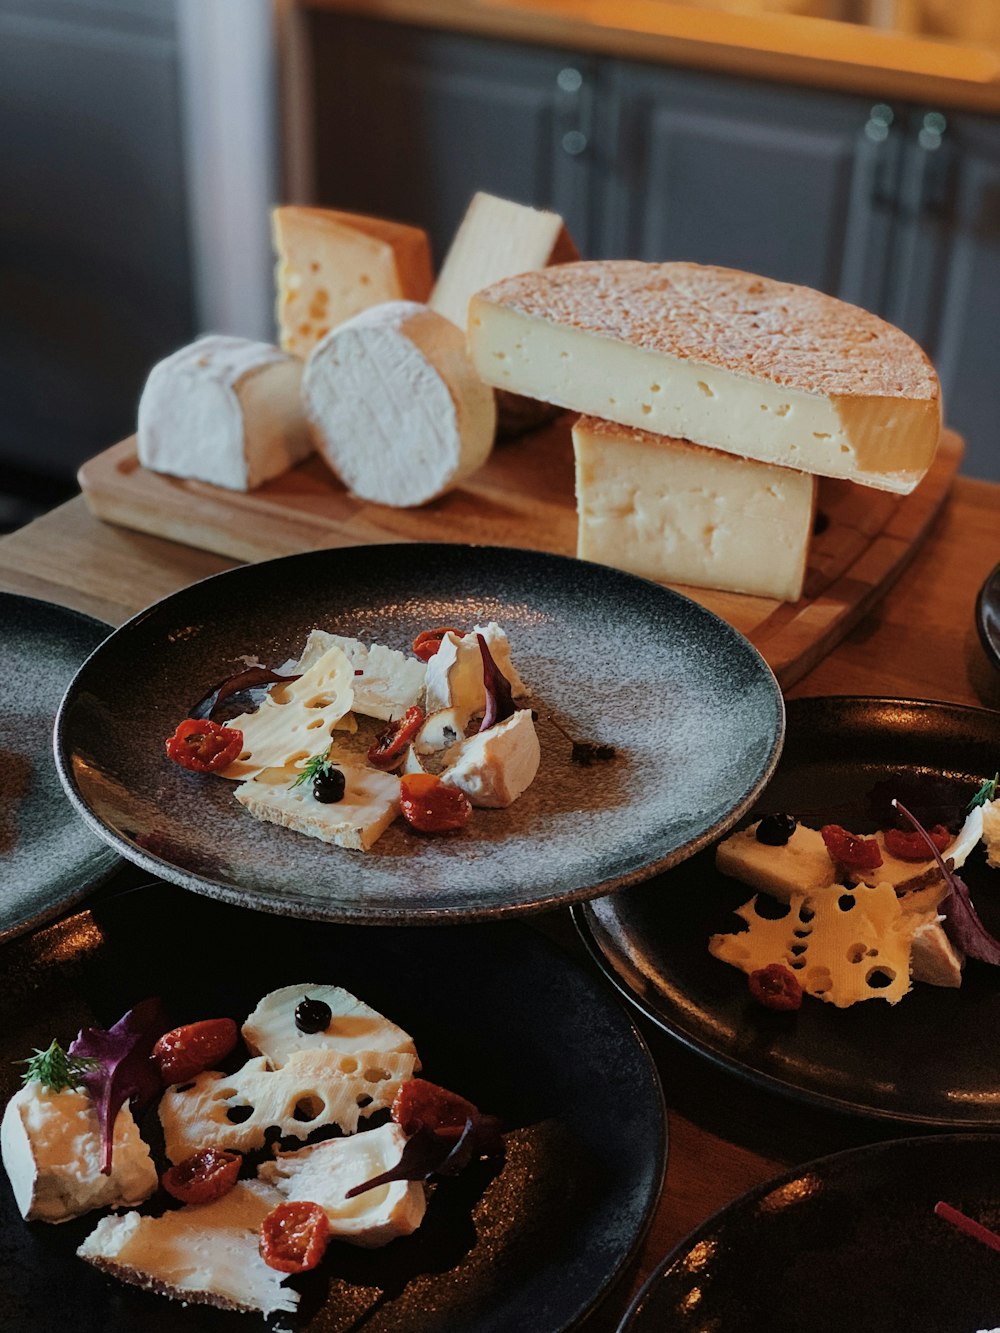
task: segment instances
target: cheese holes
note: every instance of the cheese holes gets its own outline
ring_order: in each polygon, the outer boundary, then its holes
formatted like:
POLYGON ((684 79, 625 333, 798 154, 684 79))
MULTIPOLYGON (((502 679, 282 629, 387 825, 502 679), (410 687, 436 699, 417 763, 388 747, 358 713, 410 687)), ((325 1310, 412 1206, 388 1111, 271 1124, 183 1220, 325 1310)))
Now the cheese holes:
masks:
POLYGON ((884 989, 889 987, 895 979, 895 973, 892 969, 882 966, 873 968, 866 976, 866 982, 868 986, 874 989, 884 989))
POLYGON ((340 1072, 347 1074, 356 1073, 358 1065, 356 1060, 349 1057, 342 1058, 338 1065, 340 1072))
POLYGON ((325 1109, 325 1101, 314 1094, 306 1094, 298 1099, 295 1105, 293 1113, 294 1119, 299 1122, 308 1123, 317 1119, 325 1109))
POLYGON ((852 894, 843 894, 838 899, 838 906, 840 910, 846 912, 852 910, 856 905, 856 901, 852 894))
POLYGON ((862 943, 858 943, 850 946, 847 952, 847 958, 850 963, 855 964, 862 962, 865 959, 867 951, 866 946, 862 943))
POLYGON ((373 1099, 369 1094, 359 1094, 356 1099, 356 1105, 361 1109, 363 1109, 372 1103, 373 1099))
POLYGON ((375 1067, 364 1069, 363 1076, 368 1083, 375 1083, 388 1080, 391 1076, 386 1070, 375 1067))
POLYGON ((833 984, 833 979, 829 968, 822 966, 810 968, 805 977, 807 989, 812 993, 819 996, 830 990, 833 984))

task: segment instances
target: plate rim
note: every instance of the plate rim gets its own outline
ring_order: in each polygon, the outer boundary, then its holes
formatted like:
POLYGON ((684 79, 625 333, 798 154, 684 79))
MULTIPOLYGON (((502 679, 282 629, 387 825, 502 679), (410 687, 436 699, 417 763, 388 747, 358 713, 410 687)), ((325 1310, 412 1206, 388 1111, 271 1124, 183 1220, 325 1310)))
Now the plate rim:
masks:
POLYGON ((523 903, 489 904, 473 908, 437 908, 321 910, 318 900, 313 911, 276 897, 253 897, 253 906, 273 914, 348 924, 436 924, 498 920, 540 913, 605 895, 642 882, 688 859, 731 828, 747 811, 773 775, 782 754, 786 730, 785 700, 777 677, 759 649, 724 618, 684 594, 640 576, 591 561, 533 549, 469 543, 393 542, 320 548, 257 562, 240 564, 187 584, 144 608, 117 627, 81 665, 65 691, 56 715, 53 738, 56 767, 65 792, 79 815, 96 834, 112 846, 119 855, 151 875, 212 898, 247 907, 247 891, 180 868, 138 847, 105 824, 89 807, 76 782, 67 734, 67 716, 80 689, 80 679, 94 656, 119 634, 124 634, 172 601, 223 578, 253 577, 252 571, 284 564, 351 557, 363 559, 365 552, 418 548, 428 555, 436 553, 453 560, 465 550, 500 559, 514 556, 569 569, 579 566, 656 590, 656 594, 694 608, 694 614, 716 624, 755 660, 770 687, 776 715, 775 733, 755 785, 729 813, 696 838, 655 861, 625 873, 610 875, 569 892, 558 892, 523 903))
MULTIPOLYGON (((881 1107, 870 1107, 856 1100, 804 1087, 757 1068, 688 1032, 666 1023, 653 1004, 632 989, 600 945, 601 927, 593 921, 591 903, 580 903, 571 905, 570 913, 579 937, 591 958, 622 996, 670 1038, 725 1072, 746 1080, 763 1090, 818 1109, 894 1125, 942 1129, 957 1134, 1000 1129, 1000 1107, 991 1119, 953 1118, 881 1107)), ((993 717, 1000 729, 1000 710, 926 699, 870 695, 803 695, 787 701, 788 712, 804 705, 820 703, 856 709, 877 706, 903 707, 923 712, 946 710, 951 713, 993 717)))
POLYGON ((990 634, 987 628, 985 610, 987 589, 995 583, 1000 589, 1000 563, 997 563, 986 576, 978 591, 975 604, 975 621, 979 639, 985 654, 991 665, 1000 671, 1000 646, 990 634))

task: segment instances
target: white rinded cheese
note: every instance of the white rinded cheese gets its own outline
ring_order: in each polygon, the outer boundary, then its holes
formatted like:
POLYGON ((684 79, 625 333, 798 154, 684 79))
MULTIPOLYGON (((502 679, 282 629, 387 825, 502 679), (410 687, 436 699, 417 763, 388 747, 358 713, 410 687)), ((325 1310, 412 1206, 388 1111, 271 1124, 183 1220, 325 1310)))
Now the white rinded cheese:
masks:
POLYGON ((982 827, 982 838, 986 846, 987 856, 987 864, 995 868, 1000 868, 1000 800, 995 800, 977 808, 981 811, 982 827))
POLYGON ((187 1084, 168 1087, 161 1100, 159 1110, 167 1157, 177 1163, 201 1148, 210 1146, 246 1152, 264 1145, 266 1130, 276 1126, 282 1135, 305 1139, 313 1130, 336 1124, 346 1135, 355 1133, 360 1118, 390 1107, 401 1083, 412 1076, 417 1062, 414 1054, 383 1051, 358 1051, 348 1055, 320 1049, 294 1051, 280 1069, 270 1070, 265 1056, 254 1057, 232 1075, 208 1070, 187 1084))
POLYGON ((480 381, 469 361, 464 333, 442 316, 414 302, 390 302, 361 313, 329 334, 310 354, 303 380, 303 391, 319 451, 348 488, 362 499, 399 507, 421 505, 459 484, 484 463, 492 448, 497 420, 493 392, 480 381))
POLYGON ((911 492, 931 464, 940 434, 941 415, 939 382, 926 356, 905 334, 869 313, 812 290, 731 270, 685 263, 646 264, 629 260, 560 265, 508 278, 477 294, 470 304, 469 341, 474 364, 487 383, 597 417, 801 471, 844 478, 903 494, 911 492))
POLYGON ((278 1153, 274 1161, 262 1164, 258 1176, 291 1200, 313 1201, 326 1210, 332 1237, 367 1248, 381 1247, 401 1236, 409 1235, 419 1227, 427 1207, 424 1186, 418 1181, 392 1181, 348 1200, 346 1192, 398 1165, 407 1140, 399 1125, 391 1121, 381 1127, 344 1138, 330 1140, 289 1153, 278 1153))
POLYGON ((463 738, 468 716, 463 709, 448 707, 428 713, 424 721, 414 737, 411 749, 418 755, 426 756, 438 754, 454 746, 463 738))
POLYGON ((584 416, 573 426, 578 520, 577 556, 656 580, 794 601, 801 597, 814 519, 817 484, 814 476, 584 416))
POLYGON ((294 683, 272 685, 256 712, 240 714, 226 725, 243 732, 243 750, 239 758, 222 771, 221 776, 236 780, 252 777, 267 769, 301 768, 315 755, 329 747, 332 731, 354 704, 354 670, 347 656, 336 646, 323 653, 294 683))
POLYGON ((440 775, 442 781, 464 792, 474 806, 492 808, 507 807, 526 790, 536 775, 540 761, 540 748, 530 709, 520 709, 502 722, 460 742, 446 755, 447 766, 440 775))
POLYGON ((305 670, 331 647, 338 647, 345 653, 355 672, 353 710, 358 713, 383 720, 395 719, 420 700, 424 685, 425 663, 381 644, 366 645, 357 639, 344 637, 313 628, 297 666, 292 666, 289 670, 305 670))
POLYGON ((187 1302, 213 1305, 240 1312, 294 1312, 300 1299, 296 1291, 282 1287, 287 1275, 267 1266, 258 1251, 260 1225, 271 1210, 283 1201, 283 1195, 259 1181, 239 1181, 229 1193, 212 1203, 188 1206, 153 1217, 132 1212, 103 1218, 77 1250, 77 1255, 121 1280, 187 1302))
POLYGON ((920 914, 920 923, 913 932, 911 952, 911 976, 913 980, 948 988, 958 988, 961 984, 964 953, 950 941, 943 927, 944 918, 932 910, 920 914))
POLYGON ((152 470, 242 491, 251 490, 292 467, 312 452, 313 446, 300 395, 302 364, 271 345, 230 337, 209 334, 155 365, 148 378, 138 406, 138 461, 152 470))
POLYGON ((7 1104, 0 1129, 2 1157, 20 1213, 27 1221, 63 1222, 96 1208, 134 1206, 148 1197, 158 1186, 157 1173, 127 1104, 120 1109, 115 1122, 110 1175, 101 1174, 102 1148, 100 1127, 94 1104, 88 1092, 69 1089, 57 1092, 32 1081, 20 1089, 7 1104))
POLYGON ((272 1068, 280 1068, 296 1051, 321 1049, 344 1055, 380 1051, 417 1055, 413 1039, 403 1030, 343 988, 315 983, 283 987, 264 996, 243 1024, 242 1036, 251 1053, 265 1056, 272 1068), (300 1032, 295 1023, 295 1007, 306 997, 326 1004, 331 1009, 331 1020, 325 1029, 314 1033, 300 1032))
POLYGON ((476 634, 482 634, 495 664, 510 683, 514 699, 527 697, 530 693, 513 665, 510 645, 505 631, 494 621, 484 626, 475 626, 472 631, 463 635, 448 633, 443 637, 440 647, 428 663, 425 679, 426 699, 425 706, 427 714, 453 707, 457 715, 465 719, 485 711, 486 701, 482 655, 476 634))
POLYGON ((254 776, 235 789, 234 796, 255 818, 352 850, 369 850, 400 812, 399 796, 400 782, 398 775, 360 766, 337 763, 345 779, 345 793, 339 802, 323 803, 315 800, 311 782, 307 780, 294 787, 295 771, 287 769, 269 770, 254 776))
POLYGON ((277 315, 283 349, 303 358, 333 328, 368 307, 399 299, 426 301, 433 282, 428 235, 416 227, 351 213, 310 207, 285 206, 274 209, 272 219, 275 247, 279 256, 276 275, 278 284, 277 315))
POLYGON ((777 962, 794 970, 803 990, 841 1008, 859 1001, 880 997, 895 1005, 910 989, 911 934, 925 918, 902 910, 891 884, 822 890, 811 894, 792 894, 789 913, 777 920, 764 918, 755 912, 756 897, 736 911, 748 926, 747 932, 714 935, 708 944, 711 954, 749 973, 777 962))

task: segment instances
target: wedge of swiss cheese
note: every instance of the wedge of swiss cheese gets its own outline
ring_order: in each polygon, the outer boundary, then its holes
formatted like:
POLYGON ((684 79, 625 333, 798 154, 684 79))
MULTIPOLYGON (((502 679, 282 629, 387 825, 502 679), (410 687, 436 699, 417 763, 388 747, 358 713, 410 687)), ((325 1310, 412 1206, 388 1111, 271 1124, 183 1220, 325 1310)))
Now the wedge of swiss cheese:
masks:
POLYGON ((916 486, 933 460, 942 422, 937 374, 920 348, 904 333, 865 311, 809 289, 726 269, 689 264, 606 261, 563 265, 506 279, 477 294, 470 304, 469 346, 478 374, 490 384, 594 416, 804 472, 839 477, 905 495, 916 486))

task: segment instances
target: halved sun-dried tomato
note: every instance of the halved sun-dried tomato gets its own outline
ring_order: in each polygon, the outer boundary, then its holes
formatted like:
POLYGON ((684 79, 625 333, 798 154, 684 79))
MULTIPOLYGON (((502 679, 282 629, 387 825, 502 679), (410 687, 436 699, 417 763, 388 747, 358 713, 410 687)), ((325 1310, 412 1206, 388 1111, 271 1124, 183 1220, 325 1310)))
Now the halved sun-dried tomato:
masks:
MULTIPOLYGON (((928 861, 932 859, 931 854, 923 837, 914 830, 909 832, 895 828, 889 828, 884 831, 885 846, 889 854, 901 860, 912 862, 928 861)), ((926 831, 939 852, 943 853, 953 840, 952 834, 944 825, 938 824, 926 831)))
POLYGON ((409 708, 381 734, 367 752, 368 762, 374 767, 384 771, 390 771, 400 763, 407 749, 423 722, 425 716, 423 710, 416 704, 409 708))
POLYGON ((822 827, 820 832, 831 858, 847 870, 858 871, 873 870, 882 865, 882 857, 878 843, 874 838, 868 839, 854 835, 838 825, 830 824, 822 827))
POLYGON ((329 1221, 325 1210, 318 1204, 306 1201, 286 1201, 274 1208, 264 1219, 261 1225, 259 1251, 266 1265, 284 1273, 300 1273, 314 1268, 321 1262, 329 1240, 329 1221))
POLYGON ((239 755, 243 747, 243 735, 239 729, 226 727, 206 719, 202 720, 189 718, 180 723, 172 736, 166 739, 165 746, 168 757, 184 768, 199 773, 216 772, 229 766, 239 755))
POLYGON ((186 1204, 204 1204, 222 1197, 232 1189, 238 1177, 242 1160, 239 1152, 209 1147, 198 1151, 182 1161, 168 1168, 161 1180, 162 1186, 170 1195, 186 1204))
POLYGON ((236 1023, 229 1017, 203 1020, 175 1028, 162 1035, 153 1048, 152 1057, 157 1064, 165 1084, 174 1084, 184 1082, 215 1066, 235 1049, 239 1035, 236 1023))
POLYGON ((803 996, 803 989, 797 978, 790 969, 780 964, 771 964, 749 973, 749 987, 752 998, 758 1003, 773 1010, 786 1011, 796 1010, 801 1007, 803 996))
POLYGON ((411 826, 422 832, 434 833, 456 830, 468 823, 472 813, 472 806, 465 794, 429 773, 406 774, 401 780, 400 793, 400 805, 403 816, 411 826))
POLYGON ((407 1136, 413 1137, 420 1129, 428 1129, 444 1137, 456 1138, 462 1133, 468 1120, 478 1114, 476 1106, 462 1096, 424 1079, 411 1077, 400 1085, 392 1104, 391 1115, 407 1136))
POLYGON ((461 636, 463 632, 451 626, 441 626, 420 632, 413 641, 411 649, 416 657, 425 662, 429 661, 437 652, 445 635, 451 633, 461 636))

